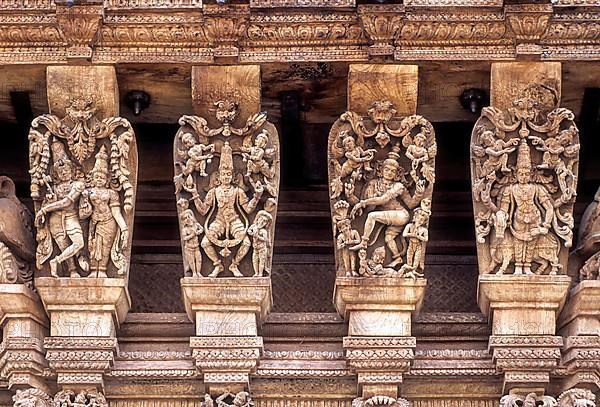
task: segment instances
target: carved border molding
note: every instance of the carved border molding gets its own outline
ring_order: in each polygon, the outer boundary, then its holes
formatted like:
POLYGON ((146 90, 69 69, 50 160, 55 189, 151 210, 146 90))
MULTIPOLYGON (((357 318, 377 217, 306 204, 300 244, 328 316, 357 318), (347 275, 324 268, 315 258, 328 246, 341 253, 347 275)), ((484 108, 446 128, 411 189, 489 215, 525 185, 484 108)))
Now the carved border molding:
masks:
POLYGON ((221 8, 211 5, 202 6, 201 0, 105 0, 104 4, 92 3, 69 9, 48 0, 0 0, 0 64, 42 63, 64 63, 71 58, 85 58, 97 63, 152 62, 213 63, 215 57, 232 57, 241 62, 304 61, 367 61, 372 57, 388 56, 397 60, 487 59, 492 60, 511 60, 524 56, 547 60, 600 60, 600 7, 596 0, 560 0, 556 5, 508 5, 502 8, 499 0, 411 0, 402 5, 365 5, 355 8, 353 0, 337 0, 331 3, 320 0, 252 0, 250 5, 232 5, 221 8))

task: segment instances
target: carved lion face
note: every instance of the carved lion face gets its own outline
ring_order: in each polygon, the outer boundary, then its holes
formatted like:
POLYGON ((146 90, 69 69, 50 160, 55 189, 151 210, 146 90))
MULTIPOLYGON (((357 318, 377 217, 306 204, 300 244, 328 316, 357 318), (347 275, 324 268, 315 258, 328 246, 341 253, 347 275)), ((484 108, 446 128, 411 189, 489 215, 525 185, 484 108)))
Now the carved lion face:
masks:
POLYGON ((393 105, 391 101, 386 100, 384 101, 378 101, 374 102, 368 112, 369 117, 377 124, 386 123, 390 121, 394 116, 396 114, 396 110, 393 105))
POLYGON ((235 102, 228 100, 223 100, 215 102, 216 112, 216 117, 219 122, 224 123, 232 123, 236 116, 239 104, 235 102))
POLYGON ((93 101, 86 99, 74 99, 66 110, 68 116, 75 122, 86 122, 92 118, 96 111, 93 101))

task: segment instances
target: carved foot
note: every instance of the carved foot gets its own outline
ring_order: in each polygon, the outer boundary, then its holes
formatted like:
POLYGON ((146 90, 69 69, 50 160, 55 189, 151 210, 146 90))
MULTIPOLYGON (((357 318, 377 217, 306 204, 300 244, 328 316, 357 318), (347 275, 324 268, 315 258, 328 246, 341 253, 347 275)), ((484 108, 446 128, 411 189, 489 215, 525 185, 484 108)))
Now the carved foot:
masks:
POLYGON ((507 173, 511 172, 510 168, 506 167, 502 167, 501 170, 501 172, 507 173))
POLYGON ((50 267, 50 272, 53 277, 59 277, 57 271, 58 265, 59 263, 57 259, 56 258, 52 258, 49 263, 50 267))
POLYGON ((99 271, 101 270, 97 271, 96 276, 98 278, 107 278, 107 275, 105 271, 99 271))
POLYGON ((217 277, 220 273, 224 271, 223 265, 219 263, 220 264, 215 264, 215 268, 214 269, 208 276, 209 277, 217 277))
POLYGON ((239 270, 238 265, 234 263, 232 263, 229 267, 228 269, 233 273, 234 277, 243 277, 243 275, 239 270))
POLYGON ((79 278, 81 277, 77 271, 71 271, 70 274, 70 278, 79 278))

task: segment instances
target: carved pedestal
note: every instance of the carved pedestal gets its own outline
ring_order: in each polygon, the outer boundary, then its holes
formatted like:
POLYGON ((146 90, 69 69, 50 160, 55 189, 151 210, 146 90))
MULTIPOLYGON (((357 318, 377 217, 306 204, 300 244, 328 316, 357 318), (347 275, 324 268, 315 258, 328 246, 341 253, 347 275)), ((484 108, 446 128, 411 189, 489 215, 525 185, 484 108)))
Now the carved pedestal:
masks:
POLYGON ((600 385, 600 351, 600 310, 600 280, 583 280, 571 290, 569 299, 558 321, 559 332, 564 337, 563 358, 563 363, 567 369, 568 375, 564 385, 565 389, 580 385, 596 388, 600 385))
POLYGON ((479 280, 478 302, 482 312, 491 320, 492 330, 489 346, 498 370, 504 372, 504 389, 518 391, 543 391, 550 379, 550 373, 557 367, 560 360, 560 350, 563 342, 561 336, 555 336, 557 317, 565 302, 570 284, 570 278, 566 276, 498 275, 480 275, 479 280))
POLYGON ((47 359, 51 369, 57 374, 57 383, 66 389, 86 389, 103 387, 103 375, 112 365, 117 349, 116 331, 128 313, 131 303, 126 286, 126 281, 122 279, 90 278, 81 279, 59 278, 37 278, 36 286, 50 319, 50 336, 45 339, 44 343, 47 350, 47 359))
POLYGON ((0 351, 0 377, 8 382, 10 388, 17 387, 34 387, 47 391, 47 387, 42 378, 43 369, 47 367, 43 342, 48 330, 48 320, 38 295, 27 286, 22 284, 0 284, 0 325, 3 331, 3 339, 0 351))
POLYGON ((210 393, 216 393, 221 390, 240 391, 249 386, 249 374, 256 368, 263 346, 262 337, 258 336, 258 329, 267 317, 272 305, 271 283, 269 277, 253 277, 251 278, 182 278, 181 283, 186 311, 190 319, 195 322, 196 337, 191 337, 190 342, 197 369, 202 375, 210 393))
POLYGON ((411 321, 418 313, 421 307, 427 283, 427 279, 379 278, 367 278, 337 277, 334 298, 336 309, 349 323, 349 336, 344 338, 343 343, 348 364, 357 374, 363 397, 382 395, 397 397, 398 386, 402 381, 402 374, 408 371, 412 362, 417 340, 411 336, 411 321))

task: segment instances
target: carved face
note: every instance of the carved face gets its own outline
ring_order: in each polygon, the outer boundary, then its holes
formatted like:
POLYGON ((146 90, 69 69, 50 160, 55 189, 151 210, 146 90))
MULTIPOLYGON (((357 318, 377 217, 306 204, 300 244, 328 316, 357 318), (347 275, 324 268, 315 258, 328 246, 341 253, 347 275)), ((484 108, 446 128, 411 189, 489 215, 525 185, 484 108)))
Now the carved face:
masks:
POLYGON ((262 133, 258 135, 256 139, 256 146, 262 148, 266 147, 268 141, 268 137, 263 133, 262 133))
POLYGON ((79 99, 75 99, 71 104, 66 110, 69 117, 75 122, 84 122, 90 120, 96 111, 91 100, 79 99))
POLYGON ((59 182, 67 182, 71 180, 72 178, 72 171, 70 163, 62 160, 56 163, 55 162, 54 168, 57 179, 58 178, 59 182))
POLYGON ((422 133, 418 133, 414 138, 414 143, 417 147, 421 147, 424 146, 426 139, 425 135, 422 133))
POLYGON ((369 116, 370 116, 374 123, 378 124, 385 123, 389 122, 394 116, 396 112, 391 101, 375 101, 372 105, 368 112, 369 116))
POLYGON ((494 136, 493 132, 489 131, 484 131, 481 135, 481 144, 487 147, 493 145, 494 140, 494 136))
POLYGON ((372 261, 377 264, 382 264, 385 260, 385 248, 382 246, 375 249, 372 255, 372 261))
POLYGON ((195 219, 194 214, 190 211, 192 210, 187 210, 183 212, 182 217, 182 221, 185 226, 190 226, 194 224, 195 223, 195 219))
POLYGON ((194 136, 190 133, 184 133, 181 137, 182 144, 187 148, 190 148, 194 146, 195 144, 195 140, 194 136))
POLYGON ((424 213, 422 211, 418 210, 417 210, 414 215, 414 220, 413 218, 414 224, 418 227, 423 226, 426 222, 426 218, 424 213))
POLYGON ((217 108, 216 113, 216 117, 219 122, 224 123, 231 123, 235 118, 237 114, 238 103, 227 100, 223 100, 215 103, 215 107, 217 108))
POLYGON ((522 184, 526 184, 530 182, 531 180, 531 172, 529 169, 525 168, 519 168, 517 171, 517 179, 518 183, 522 184))
POLYGON ((389 163, 384 163, 384 165, 382 171, 382 175, 385 180, 390 181, 395 180, 396 176, 397 178, 398 172, 397 167, 391 163, 387 162, 389 163))
POLYGON ((230 185, 232 181, 233 177, 233 171, 230 169, 221 169, 219 173, 219 178, 222 185, 230 185))
POLYGON ((102 171, 94 171, 93 176, 92 174, 92 179, 94 186, 99 187, 106 187, 106 186, 108 182, 108 175, 106 172, 102 171))
POLYGON ((237 393, 233 401, 233 405, 239 407, 244 407, 247 402, 247 397, 245 393, 243 392, 237 393))
POLYGON ((350 136, 348 136, 343 139, 343 145, 345 150, 348 151, 352 151, 355 147, 355 143, 354 139, 350 136))

